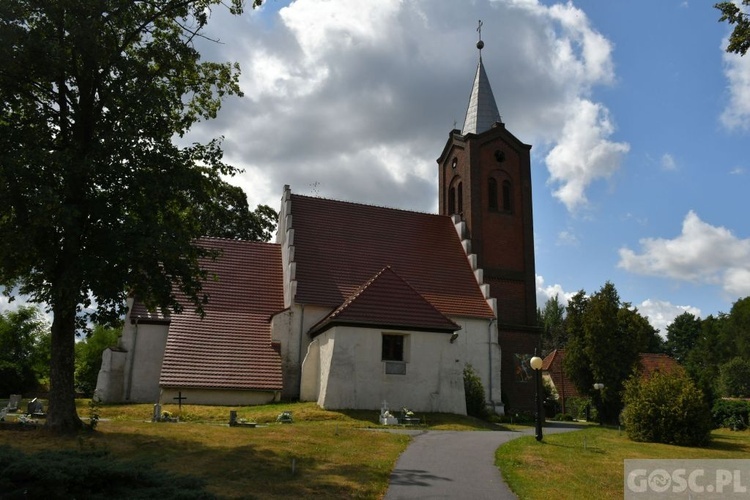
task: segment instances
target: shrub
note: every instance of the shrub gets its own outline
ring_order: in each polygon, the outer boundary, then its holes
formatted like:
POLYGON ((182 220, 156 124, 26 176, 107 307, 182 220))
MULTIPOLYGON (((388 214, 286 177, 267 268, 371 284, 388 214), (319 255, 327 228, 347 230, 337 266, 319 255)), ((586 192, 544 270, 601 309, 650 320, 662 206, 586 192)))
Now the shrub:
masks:
POLYGON ((734 430, 744 430, 748 426, 750 410, 750 402, 742 400, 732 400, 720 399, 715 402, 712 409, 712 420, 715 427, 722 427, 734 430))
POLYGON ((463 372, 465 395, 467 411, 468 416, 485 419, 488 417, 488 412, 485 397, 485 392, 480 378, 476 373, 470 364, 466 364, 463 372))
POLYGON ((701 392, 685 374, 679 371, 666 374, 657 371, 646 381, 636 374, 626 382, 624 399, 625 407, 622 417, 628 437, 635 441, 663 443, 687 446, 703 446, 710 440, 711 422, 711 414, 701 392))
POLYGON ((568 397, 565 401, 565 413, 570 415, 574 420, 585 420, 587 417, 587 407, 589 410, 588 419, 595 421, 597 418, 597 414, 595 409, 591 402, 590 398, 568 397))
POLYGON ((572 416, 566 413, 559 413, 555 415, 554 420, 557 421, 572 421, 574 420, 572 416))

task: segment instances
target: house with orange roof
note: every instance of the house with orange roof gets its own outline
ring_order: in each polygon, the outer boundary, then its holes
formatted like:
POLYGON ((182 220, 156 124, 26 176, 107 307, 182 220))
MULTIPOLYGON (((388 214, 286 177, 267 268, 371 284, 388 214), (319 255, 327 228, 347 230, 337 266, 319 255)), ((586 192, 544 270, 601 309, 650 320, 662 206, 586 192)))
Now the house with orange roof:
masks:
MULTIPOLYGON (((563 366, 565 354, 565 349, 556 349, 549 353, 543 360, 542 370, 544 379, 553 389, 561 406, 561 412, 566 413, 565 401, 570 398, 588 397, 588 395, 581 395, 572 382, 565 373, 563 366)), ((639 353, 639 370, 642 377, 647 378, 656 372, 670 373, 681 368, 675 359, 663 353, 639 353)))
POLYGON ((379 409, 385 401, 393 408, 406 406, 416 411, 466 413, 462 371, 469 364, 482 380, 489 408, 502 415, 506 403, 516 409, 534 408, 534 384, 526 374, 526 364, 540 343, 536 320, 535 272, 531 194, 530 147, 516 138, 503 124, 481 58, 480 54, 463 129, 452 130, 438 160, 438 215, 294 194, 288 185, 283 188, 275 243, 264 243, 211 238, 200 239, 199 244, 218 251, 219 257, 202 263, 211 278, 203 285, 208 297, 203 318, 188 310, 167 316, 152 312, 133 296, 119 346, 105 351, 96 391, 102 401, 213 404, 240 405, 285 400, 314 401, 326 409, 379 409))

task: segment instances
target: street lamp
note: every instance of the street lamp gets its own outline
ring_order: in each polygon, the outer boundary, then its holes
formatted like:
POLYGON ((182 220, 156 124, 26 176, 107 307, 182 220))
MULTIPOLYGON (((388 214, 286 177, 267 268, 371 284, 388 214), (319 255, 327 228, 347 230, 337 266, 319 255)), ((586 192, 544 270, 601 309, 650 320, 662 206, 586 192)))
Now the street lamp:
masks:
POLYGON ((593 386, 596 391, 598 391, 597 406, 598 417, 600 425, 603 423, 603 417, 602 412, 603 406, 602 395, 602 391, 605 386, 603 383, 597 382, 593 386))
POLYGON ((541 380, 541 369, 544 361, 536 355, 530 359, 530 365, 535 373, 535 393, 536 415, 535 421, 536 427, 536 441, 542 441, 543 437, 542 430, 542 426, 543 410, 540 392, 541 380))

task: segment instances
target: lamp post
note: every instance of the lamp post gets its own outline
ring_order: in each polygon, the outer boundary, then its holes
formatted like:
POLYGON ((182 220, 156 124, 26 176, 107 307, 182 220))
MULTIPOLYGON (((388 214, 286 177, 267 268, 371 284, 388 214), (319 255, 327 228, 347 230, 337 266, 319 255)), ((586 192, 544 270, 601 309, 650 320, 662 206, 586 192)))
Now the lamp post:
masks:
POLYGON ((603 410, 602 391, 605 386, 603 383, 598 382, 593 385, 594 389, 598 391, 597 406, 598 417, 600 425, 602 425, 603 421, 602 408, 603 410))
POLYGON ((543 409, 540 392, 541 378, 541 369, 544 361, 536 355, 530 359, 530 365, 535 373, 535 393, 536 415, 535 421, 536 427, 536 441, 543 441, 542 427, 543 409))

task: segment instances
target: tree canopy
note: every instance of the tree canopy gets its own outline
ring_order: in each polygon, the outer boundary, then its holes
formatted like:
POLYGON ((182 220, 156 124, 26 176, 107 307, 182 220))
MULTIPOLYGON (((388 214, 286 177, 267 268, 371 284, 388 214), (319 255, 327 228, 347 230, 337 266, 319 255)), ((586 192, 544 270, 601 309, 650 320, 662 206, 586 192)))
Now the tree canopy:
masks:
MULTIPOLYGON (((220 0, 57 0, 49 3, 32 0, 5 0, 0 3, 0 198, 5 203, 0 219, 0 284, 48 305, 53 312, 51 373, 48 427, 61 433, 81 427, 74 403, 74 340, 82 309, 95 305, 94 320, 103 321, 121 315, 127 293, 134 292, 149 306, 181 310, 174 290, 187 294, 199 310, 203 300, 199 259, 210 254, 193 242, 206 232, 206 217, 219 219, 241 194, 223 179, 239 171, 223 162, 219 140, 179 147, 173 138, 183 136, 196 121, 215 118, 224 97, 242 95, 238 84, 239 70, 237 64, 202 61, 194 45, 220 0)), ((243 0, 232 0, 228 8, 235 14, 242 13, 243 0)))
POLYGON ((657 332, 640 313, 629 304, 621 301, 614 285, 608 281, 599 291, 589 297, 581 290, 568 303, 566 319, 566 330, 568 337, 564 360, 564 370, 580 394, 592 397, 598 405, 600 418, 605 422, 616 422, 623 404, 621 395, 626 381, 638 367, 639 353, 660 348, 657 332), (603 384, 603 389, 594 389, 594 383, 603 384))
MULTIPOLYGON (((718 21, 727 23, 734 26, 732 33, 730 34, 729 41, 726 51, 739 54, 744 56, 750 47, 750 15, 743 11, 742 7, 735 2, 729 1, 724 1, 714 5, 722 14, 718 21)), ((741 4, 746 7, 750 6, 750 0, 742 0, 741 4)))
POLYGON ((22 306, 16 310, 0 313, 0 393, 3 397, 13 394, 20 394, 38 388, 40 381, 48 377, 50 352, 49 345, 49 324, 36 307, 22 306))

